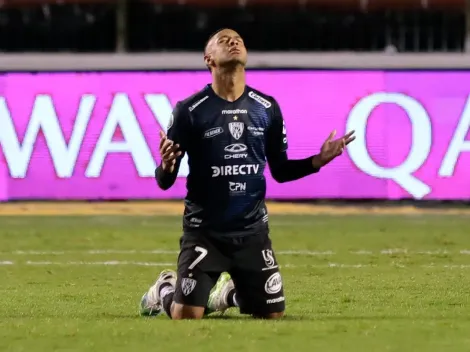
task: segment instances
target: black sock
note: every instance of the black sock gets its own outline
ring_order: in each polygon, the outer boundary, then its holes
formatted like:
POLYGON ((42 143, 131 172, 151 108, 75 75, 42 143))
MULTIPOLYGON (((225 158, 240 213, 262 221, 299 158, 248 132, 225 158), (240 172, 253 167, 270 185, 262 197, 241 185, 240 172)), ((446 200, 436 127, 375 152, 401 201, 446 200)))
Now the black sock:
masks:
POLYGON ((168 283, 162 284, 162 285, 160 289, 160 295, 162 298, 162 305, 165 312, 170 318, 172 317, 171 313, 171 309, 173 301, 174 293, 174 289, 172 285, 168 283))
POLYGON ((237 290, 233 289, 228 293, 227 300, 227 302, 230 307, 237 307, 239 306, 237 301, 236 298, 236 291, 237 290))

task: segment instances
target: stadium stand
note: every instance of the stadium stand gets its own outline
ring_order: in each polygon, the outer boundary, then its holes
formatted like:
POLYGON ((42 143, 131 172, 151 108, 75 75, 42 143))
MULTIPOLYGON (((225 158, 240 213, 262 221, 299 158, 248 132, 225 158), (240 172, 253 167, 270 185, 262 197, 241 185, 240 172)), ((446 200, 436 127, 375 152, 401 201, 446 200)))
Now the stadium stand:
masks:
POLYGON ((118 36, 122 38, 127 50, 134 52, 163 51, 199 51, 208 34, 221 27, 233 27, 244 35, 251 50, 262 51, 290 50, 307 51, 378 51, 391 50, 401 52, 459 52, 464 50, 465 34, 465 0, 242 0, 64 0, 60 1, 14 0, 4 0, 0 10, 0 50, 6 52, 42 51, 111 52, 115 50, 118 36))

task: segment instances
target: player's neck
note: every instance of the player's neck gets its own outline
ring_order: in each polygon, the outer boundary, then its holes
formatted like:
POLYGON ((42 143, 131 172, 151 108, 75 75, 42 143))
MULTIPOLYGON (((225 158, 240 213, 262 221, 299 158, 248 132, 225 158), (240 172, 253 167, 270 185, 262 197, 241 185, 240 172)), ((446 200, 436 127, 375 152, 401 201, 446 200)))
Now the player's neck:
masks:
POLYGON ((235 70, 222 70, 213 72, 212 88, 217 95, 223 99, 232 102, 236 100, 242 96, 245 90, 245 70, 241 67, 235 70))

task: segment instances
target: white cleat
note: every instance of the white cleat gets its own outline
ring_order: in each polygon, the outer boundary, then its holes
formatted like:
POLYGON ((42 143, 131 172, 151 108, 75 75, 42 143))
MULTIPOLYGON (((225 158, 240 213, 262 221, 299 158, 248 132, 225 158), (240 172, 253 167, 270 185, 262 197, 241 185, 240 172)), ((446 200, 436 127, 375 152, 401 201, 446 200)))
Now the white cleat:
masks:
POLYGON ((162 300, 160 296, 160 289, 162 284, 166 283, 170 284, 173 288, 176 286, 176 282, 177 276, 175 271, 169 270, 163 270, 160 274, 154 285, 151 286, 147 293, 144 294, 141 300, 140 305, 140 314, 144 316, 154 316, 159 315, 162 311, 162 300))
POLYGON ((225 313, 226 310, 230 308, 228 301, 228 295, 235 287, 230 275, 227 273, 222 273, 218 281, 217 282, 215 287, 209 297, 208 304, 209 313, 216 312, 220 312, 225 313))

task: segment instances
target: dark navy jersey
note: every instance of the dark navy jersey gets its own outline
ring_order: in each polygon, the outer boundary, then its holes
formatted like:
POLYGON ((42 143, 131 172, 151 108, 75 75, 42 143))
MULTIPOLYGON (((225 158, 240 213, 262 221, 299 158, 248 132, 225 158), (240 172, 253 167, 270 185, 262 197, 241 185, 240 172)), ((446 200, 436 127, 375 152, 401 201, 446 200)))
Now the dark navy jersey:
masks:
POLYGON ((267 161, 278 159, 278 155, 285 154, 287 147, 286 130, 279 106, 275 99, 247 86, 242 96, 234 102, 229 102, 216 95, 211 86, 207 85, 204 89, 185 100, 176 104, 167 134, 168 138, 181 145, 181 150, 188 155, 189 173, 187 180, 187 195, 185 200, 184 225, 184 232, 204 230, 211 233, 233 235, 254 233, 267 229, 268 216, 265 204, 266 184, 264 173, 267 161))

